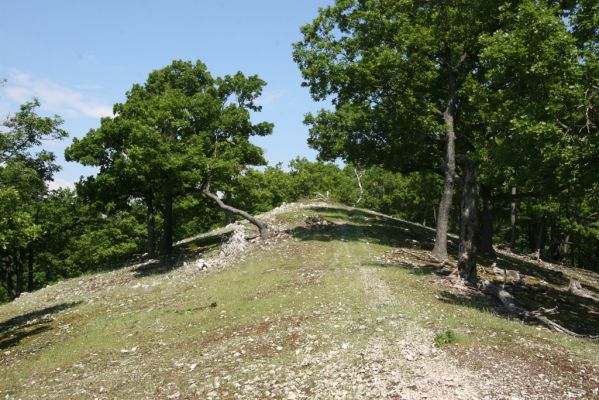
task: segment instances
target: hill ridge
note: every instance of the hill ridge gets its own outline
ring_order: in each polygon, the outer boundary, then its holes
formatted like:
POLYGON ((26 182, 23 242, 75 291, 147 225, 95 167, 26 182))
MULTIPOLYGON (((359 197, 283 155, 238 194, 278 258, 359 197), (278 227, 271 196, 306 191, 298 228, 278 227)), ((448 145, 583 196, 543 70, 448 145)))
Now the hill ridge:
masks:
MULTIPOLYGON (((62 282, 0 307, 0 364, 6 372, 0 379, 0 395, 9 398, 213 398, 401 398, 412 399, 435 398, 488 399, 569 397, 594 398, 599 390, 599 345, 506 318, 494 299, 473 297, 447 284, 443 270, 425 261, 432 242, 431 229, 370 211, 329 203, 290 203, 262 215, 276 233, 268 242, 257 239, 253 227, 241 222, 180 243, 181 256, 168 264, 150 260, 118 270, 62 282)), ((524 275, 545 273, 532 263, 516 260, 524 275)), ((557 288, 569 279, 555 270, 544 278, 557 288)), ((580 304, 595 311, 590 300, 580 304)), ((489 263, 482 259, 484 274, 489 263)))

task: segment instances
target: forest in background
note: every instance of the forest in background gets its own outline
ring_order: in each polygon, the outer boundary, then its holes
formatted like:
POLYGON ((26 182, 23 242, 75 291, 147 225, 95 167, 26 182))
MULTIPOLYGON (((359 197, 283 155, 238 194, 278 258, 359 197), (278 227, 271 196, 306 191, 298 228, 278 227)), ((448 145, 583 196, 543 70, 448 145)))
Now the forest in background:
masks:
POLYGON ((321 10, 318 18, 302 28, 303 41, 294 44, 294 57, 315 100, 332 99, 333 108, 306 117, 312 147, 318 150, 321 161, 293 160, 288 167, 266 165, 262 150, 250 142, 251 137, 271 134, 272 123, 252 121, 261 108, 255 103, 266 83, 256 76, 213 77, 201 62, 174 61, 170 66, 152 72, 145 83, 133 85, 124 103, 114 105, 114 117, 102 119, 101 127, 74 141, 66 153, 67 160, 100 168, 96 176, 82 178, 75 190, 49 190, 48 183, 58 168, 53 154, 42 149, 44 140, 67 138, 60 117, 41 117, 35 112, 39 104, 34 98, 4 122, 0 146, 0 300, 6 301, 60 279, 116 267, 140 256, 173 255, 173 242, 228 223, 234 218, 221 204, 253 214, 299 199, 321 197, 383 212, 437 228, 435 255, 446 259, 447 230, 461 235, 458 260, 469 260, 463 277, 470 280, 477 250, 492 256, 494 243, 542 259, 598 271, 599 265, 599 146, 597 102, 599 91, 598 11, 595 1, 573 1, 461 2, 378 2, 342 1, 321 10), (345 160, 345 168, 326 162, 339 159, 345 160))

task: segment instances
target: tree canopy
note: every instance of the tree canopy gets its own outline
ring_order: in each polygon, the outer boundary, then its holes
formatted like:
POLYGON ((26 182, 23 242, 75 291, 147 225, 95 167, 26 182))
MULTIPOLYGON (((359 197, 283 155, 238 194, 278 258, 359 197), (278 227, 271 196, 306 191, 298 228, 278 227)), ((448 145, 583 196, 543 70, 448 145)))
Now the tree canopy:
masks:
POLYGON ((64 122, 58 116, 50 117, 40 117, 35 111, 40 105, 38 99, 22 104, 19 111, 7 118, 0 133, 0 271, 4 288, 10 298, 16 298, 24 289, 24 270, 37 242, 45 232, 46 221, 40 213, 48 193, 47 181, 51 180, 54 173, 59 170, 54 154, 45 150, 38 150, 45 140, 65 138, 68 134, 59 126, 64 122))
MULTIPOLYGON (((531 0, 513 2, 475 1, 438 2, 422 1, 375 1, 337 0, 335 4, 321 9, 317 18, 302 28, 303 40, 295 44, 294 57, 314 100, 332 99, 333 109, 307 115, 305 121, 310 127, 310 143, 323 159, 342 158, 367 165, 381 165, 396 171, 443 171, 444 187, 437 218, 437 236, 433 253, 440 259, 447 259, 447 232, 455 182, 470 174, 475 189, 478 185, 478 175, 467 169, 481 170, 484 182, 499 192, 526 174, 527 179, 536 174, 552 181, 560 165, 564 166, 564 129, 578 101, 584 97, 583 71, 590 64, 581 61, 582 52, 572 31, 588 36, 588 4, 577 3, 575 15, 582 21, 573 31, 564 16, 569 12, 563 5, 531 0), (464 175, 460 178, 458 165, 464 175)), ((477 224, 473 221, 463 226, 460 256, 470 260, 462 273, 469 280, 475 271, 477 224)), ((475 198, 463 204, 462 220, 476 215, 478 206, 475 198)), ((464 186, 463 199, 479 193, 464 186)))
POLYGON ((126 197, 144 198, 148 212, 148 249, 151 254, 154 250, 154 208, 161 210, 164 218, 162 252, 168 255, 172 249, 172 210, 174 198, 195 190, 206 189, 210 186, 223 189, 249 165, 266 164, 261 149, 250 142, 250 136, 271 134, 272 124, 265 122, 255 123, 251 122, 251 112, 261 111, 255 103, 265 83, 256 76, 246 76, 241 73, 214 79, 202 62, 174 61, 171 65, 151 73, 144 85, 136 84, 127 94, 126 102, 114 105, 114 117, 103 119, 100 128, 91 131, 81 140, 75 139, 66 153, 67 159, 100 167, 98 176, 91 179, 92 184, 111 193, 120 193, 126 197))

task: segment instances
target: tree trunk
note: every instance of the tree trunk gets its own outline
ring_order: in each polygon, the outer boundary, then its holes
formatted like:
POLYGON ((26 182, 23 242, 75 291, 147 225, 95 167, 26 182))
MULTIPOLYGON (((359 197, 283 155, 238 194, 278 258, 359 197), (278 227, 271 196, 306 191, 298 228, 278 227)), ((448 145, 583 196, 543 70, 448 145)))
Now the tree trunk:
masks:
MULTIPOLYGON (((512 253, 516 251, 517 229, 516 225, 517 221, 517 201, 515 198, 511 203, 511 214, 510 218, 511 226, 511 231, 510 250, 512 253)), ((517 193, 517 187, 513 186, 511 192, 514 197, 517 193)))
POLYGON ((485 255, 495 257, 495 252, 493 248, 493 207, 491 193, 491 188, 485 185, 481 185, 482 213, 481 230, 479 246, 480 252, 485 255))
POLYGON ((451 223, 450 228, 450 232, 457 233, 459 233, 459 224, 461 212, 461 209, 460 204, 454 204, 452 207, 450 222, 451 223))
POLYGON ((446 157, 444 161, 444 170, 445 174, 443 191, 438 213, 437 218, 435 244, 432 253, 436 258, 443 261, 448 259, 447 246, 447 239, 449 216, 452 204, 455 179, 455 130, 454 126, 456 113, 457 89, 457 79, 454 71, 450 68, 449 72, 448 93, 448 97, 446 109, 443 113, 443 118, 445 123, 446 139, 446 157))
POLYGON ((469 159, 465 157, 463 163, 463 184, 462 207, 460 241, 457 268, 459 276, 465 281, 474 282, 476 279, 476 236, 478 223, 477 212, 478 190, 477 185, 476 168, 473 162, 469 159))
POLYGON ((537 234, 535 242, 535 257, 537 260, 541 260, 542 254, 542 250, 544 246, 544 221, 542 217, 541 218, 538 227, 537 234))
POLYGON ((550 235, 549 250, 548 252, 550 261, 554 262, 561 260, 561 252, 560 254, 562 240, 560 238, 560 232, 555 222, 552 222, 550 229, 550 235))
POLYGON ((536 240, 537 232, 536 228, 537 224, 532 220, 529 220, 527 224, 527 235, 528 249, 529 249, 531 253, 535 251, 536 247, 536 240))
POLYGON ((561 246, 562 247, 560 251, 564 258, 570 254, 570 233, 568 233, 564 239, 561 246))
POLYGON ((356 207, 363 199, 364 192, 363 187, 361 180, 362 177, 364 173, 365 172, 361 170, 359 171, 355 166, 353 169, 355 174, 359 190, 359 196, 358 198, 355 202, 353 206, 356 207))
POLYGON ((163 233, 161 247, 161 255, 166 256, 171 255, 173 248, 172 244, 173 240, 172 238, 173 234, 173 215, 172 211, 173 207, 173 198, 172 189, 169 189, 165 195, 164 218, 163 233))
POLYGON ((28 252, 28 281, 27 290, 28 292, 32 292, 34 287, 34 251, 31 247, 28 252))
POLYGON ((248 213, 244 211, 225 204, 217 195, 209 191, 209 186, 207 186, 202 189, 202 193, 209 198, 215 201, 219 208, 225 211, 228 211, 236 215, 243 217, 258 228, 262 239, 268 239, 269 235, 269 230, 267 224, 259 219, 254 217, 248 213))
MULTIPOLYGON (((233 221, 233 214, 230 210, 225 210, 225 225, 230 225, 233 221)), ((225 191, 225 204, 229 206, 232 206, 232 194, 230 190, 226 190, 228 191, 225 191)))
POLYGON ((12 270, 10 264, 8 264, 4 270, 4 277, 3 275, 5 289, 10 300, 14 300, 16 298, 14 288, 13 275, 12 270))
POLYGON ((15 298, 20 296, 19 295, 23 292, 24 288, 24 261, 25 249, 21 248, 15 250, 14 261, 16 281, 15 298))
POLYGON ((145 198, 147 209, 146 221, 147 227, 147 252, 149 258, 155 258, 156 254, 156 246, 155 223, 155 213, 153 201, 153 193, 148 193, 145 198))

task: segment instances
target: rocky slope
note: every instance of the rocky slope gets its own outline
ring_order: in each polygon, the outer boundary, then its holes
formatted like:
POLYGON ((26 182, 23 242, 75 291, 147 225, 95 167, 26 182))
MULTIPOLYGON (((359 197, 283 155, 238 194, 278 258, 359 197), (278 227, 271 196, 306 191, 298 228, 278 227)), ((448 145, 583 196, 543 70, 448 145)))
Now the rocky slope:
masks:
MULTIPOLYGON (((258 240, 249 226, 238 224, 179 243, 180 257, 166 262, 148 261, 116 271, 66 281, 25 296, 0 308, 0 397, 8 399, 246 399, 269 398, 294 399, 490 399, 599 398, 599 343, 573 338, 506 317, 495 300, 450 286, 445 278, 446 270, 431 263, 428 254, 433 236, 430 229, 364 210, 323 203, 285 205, 264 215, 277 233, 269 242, 258 240)), ((502 255, 501 262, 521 270, 525 284, 545 288, 545 301, 558 301, 550 295, 562 291, 568 281, 565 271, 502 255)), ((596 302, 578 298, 570 310, 578 315, 570 326, 594 328, 583 320, 598 317, 596 302)), ((582 283, 593 291, 595 274, 579 274, 590 278, 582 283)), ((482 272, 490 270, 490 261, 483 260, 482 272)))

